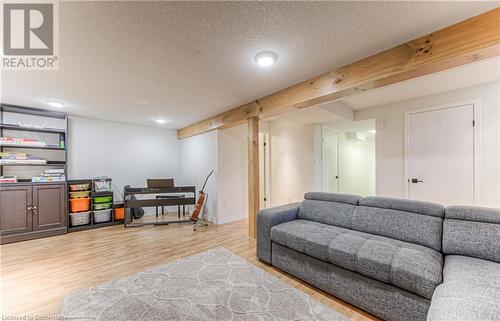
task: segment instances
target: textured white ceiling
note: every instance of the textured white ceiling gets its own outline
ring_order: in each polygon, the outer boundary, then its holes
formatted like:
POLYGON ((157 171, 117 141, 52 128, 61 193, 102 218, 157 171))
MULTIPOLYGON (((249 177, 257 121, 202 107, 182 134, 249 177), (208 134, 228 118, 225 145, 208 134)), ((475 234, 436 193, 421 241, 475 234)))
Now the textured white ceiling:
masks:
POLYGON ((154 125, 151 119, 159 115, 173 120, 164 127, 178 128, 255 99, 332 69, 349 63, 499 6, 500 2, 60 2, 60 69, 56 71, 3 71, 2 76, 2 102, 46 108, 45 99, 57 99, 69 103, 65 110, 74 115, 149 125, 154 125), (253 60, 255 53, 270 49, 278 54, 278 63, 270 69, 258 69, 253 60))

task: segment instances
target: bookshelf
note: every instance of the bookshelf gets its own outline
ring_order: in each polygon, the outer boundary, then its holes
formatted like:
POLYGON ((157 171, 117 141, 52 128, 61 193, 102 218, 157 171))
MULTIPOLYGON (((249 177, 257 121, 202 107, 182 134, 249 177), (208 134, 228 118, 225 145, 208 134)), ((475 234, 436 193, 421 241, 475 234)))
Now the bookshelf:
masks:
POLYGON ((0 243, 2 244, 67 233, 67 205, 66 198, 67 152, 68 118, 65 113, 4 104, 0 104, 0 138, 0 150, 2 157, 0 164, 0 176, 17 176, 17 181, 0 183, 0 212, 2 216, 0 223, 0 243), (64 170, 64 174, 60 173, 45 173, 49 169, 56 172, 64 170), (64 181, 60 181, 59 174, 63 176, 64 181), (51 179, 58 181, 47 182, 51 179), (2 154, 9 152, 9 156, 2 154), (8 157, 7 161, 3 157, 8 157))
MULTIPOLYGON (((64 175, 67 175, 67 148, 68 126, 68 118, 66 113, 38 109, 4 104, 0 104, 0 137, 11 137, 17 140, 15 143, 0 142, 0 153, 12 153, 12 155, 22 155, 26 154, 27 160, 16 160, 15 163, 0 163, 0 176, 8 175, 18 177, 17 181, 18 183, 31 182, 33 176, 42 175, 40 172, 51 168, 64 169, 64 175), (47 163, 35 163, 31 158, 36 158, 45 159, 47 163), (24 140, 28 142, 28 144, 24 144, 24 140)), ((3 185, 17 183, 0 183, 3 185)))

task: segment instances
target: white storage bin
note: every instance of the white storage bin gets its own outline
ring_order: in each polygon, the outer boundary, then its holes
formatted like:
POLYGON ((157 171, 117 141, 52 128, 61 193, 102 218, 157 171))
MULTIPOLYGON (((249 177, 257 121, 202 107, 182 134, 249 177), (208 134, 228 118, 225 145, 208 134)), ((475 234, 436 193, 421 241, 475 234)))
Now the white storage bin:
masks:
POLYGON ((105 210, 95 211, 93 212, 94 218, 94 223, 100 223, 107 222, 111 221, 111 215, 112 209, 109 209, 105 210))
POLYGON ((89 224, 90 220, 90 212, 80 212, 78 213, 70 213, 71 225, 72 226, 76 226, 85 225, 89 224))
POLYGON ((109 179, 97 179, 93 181, 94 192, 108 192, 112 190, 111 180, 109 179))

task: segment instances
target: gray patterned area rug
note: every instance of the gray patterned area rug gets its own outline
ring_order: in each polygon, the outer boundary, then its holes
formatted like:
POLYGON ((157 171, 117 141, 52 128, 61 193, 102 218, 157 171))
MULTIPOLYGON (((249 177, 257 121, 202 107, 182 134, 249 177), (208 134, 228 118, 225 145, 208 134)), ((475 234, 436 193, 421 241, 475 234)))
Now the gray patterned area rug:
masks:
POLYGON ((150 321, 154 320, 197 321, 207 320, 222 321, 281 321, 285 320, 304 321, 346 321, 350 319, 320 303, 316 300, 223 248, 219 247, 211 250, 177 260, 167 264, 89 289, 80 290, 65 297, 62 316, 69 319, 85 321, 98 320, 133 320, 150 321))

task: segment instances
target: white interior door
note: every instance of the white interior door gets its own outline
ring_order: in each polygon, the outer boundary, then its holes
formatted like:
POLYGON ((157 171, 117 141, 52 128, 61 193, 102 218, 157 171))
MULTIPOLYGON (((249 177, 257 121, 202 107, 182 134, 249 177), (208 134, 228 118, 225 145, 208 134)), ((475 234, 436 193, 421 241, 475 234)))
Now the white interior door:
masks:
POLYGON ((338 132, 323 125, 322 132, 322 191, 327 192, 338 192, 339 188, 339 177, 338 136, 338 132))
POLYGON ((408 114, 407 125, 407 163, 408 169, 407 173, 408 195, 410 199, 431 201, 447 205, 457 204, 474 205, 474 104, 446 108, 412 113, 408 114))

